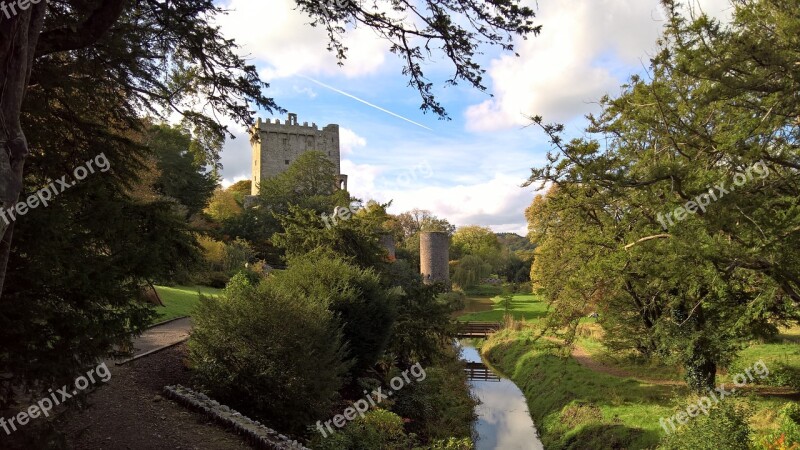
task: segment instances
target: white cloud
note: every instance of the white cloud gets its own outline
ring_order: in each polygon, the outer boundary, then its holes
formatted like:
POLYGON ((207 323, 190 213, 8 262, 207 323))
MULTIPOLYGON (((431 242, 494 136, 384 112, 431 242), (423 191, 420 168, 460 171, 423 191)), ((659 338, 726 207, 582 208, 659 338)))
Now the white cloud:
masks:
POLYGON ((348 128, 340 127, 340 148, 342 156, 354 154, 355 148, 366 147, 367 143, 367 140, 357 134, 352 130, 348 128))
POLYGON ((533 188, 521 188, 522 179, 513 176, 497 173, 492 178, 474 184, 449 186, 434 186, 424 185, 424 180, 419 186, 409 187, 400 182, 394 189, 382 189, 378 192, 375 191, 375 179, 383 170, 375 166, 363 165, 356 176, 351 176, 351 192, 354 196, 365 199, 375 199, 382 202, 394 201, 389 212, 396 214, 416 208, 428 210, 458 226, 471 225, 487 226, 498 232, 510 231, 525 235, 526 225, 524 211, 530 204, 537 193, 533 188))
POLYGON ((249 133, 242 131, 240 132, 233 132, 237 139, 226 139, 221 154, 221 162, 223 166, 222 173, 224 178, 223 185, 229 185, 242 179, 249 179, 252 175, 252 169, 250 165, 252 161, 252 152, 249 133))
POLYGON ((308 97, 308 98, 312 99, 316 98, 318 94, 312 89, 308 87, 301 87, 296 85, 294 86, 293 87, 293 91, 299 94, 301 94, 308 97))
MULTIPOLYGON (((656 41, 664 24, 664 14, 657 0, 538 0, 538 22, 543 25, 542 35, 518 43, 517 50, 521 57, 505 55, 493 60, 488 70, 492 81, 494 98, 469 107, 466 112, 467 128, 474 131, 489 131, 507 128, 528 123, 527 115, 543 115, 546 122, 564 122, 592 111, 596 107, 591 104, 607 93, 614 94, 629 73, 641 70, 647 59, 656 49, 656 41)), ((725 19, 729 13, 728 0, 702 0, 693 2, 710 15, 725 19)))
POLYGON ((322 28, 309 26, 310 18, 297 8, 294 0, 228 0, 224 6, 231 13, 218 19, 225 36, 236 40, 245 53, 267 64, 268 68, 260 72, 267 80, 286 77, 297 74, 321 75, 344 74, 349 77, 373 73, 384 63, 386 46, 369 27, 362 27, 346 32, 343 43, 349 49, 344 67, 338 67, 335 56, 327 50, 327 35, 322 28))
POLYGON ((341 169, 344 174, 348 175, 348 187, 351 194, 355 197, 367 201, 367 200, 377 198, 372 194, 375 190, 375 181, 382 171, 380 167, 368 164, 357 164, 348 159, 341 160, 341 169))

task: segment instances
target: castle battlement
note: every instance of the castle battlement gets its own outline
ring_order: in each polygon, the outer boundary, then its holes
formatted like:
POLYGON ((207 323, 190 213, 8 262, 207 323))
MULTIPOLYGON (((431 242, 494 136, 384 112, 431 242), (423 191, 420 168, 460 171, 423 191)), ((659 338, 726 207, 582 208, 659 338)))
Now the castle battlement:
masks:
MULTIPOLYGON (((275 129, 275 127, 294 127, 307 128, 313 130, 320 130, 315 122, 309 125, 308 121, 300 125, 296 122, 296 114, 289 114, 294 116, 294 121, 291 117, 282 122, 280 119, 275 119, 274 122, 268 118, 263 120, 259 118, 256 123, 255 128, 259 130, 268 130, 275 129)), ((326 127, 337 126, 339 125, 329 125, 326 127)))
MULTIPOLYGON (((339 124, 328 124, 320 130, 315 122, 310 125, 305 121, 301 126, 297 120, 297 114, 289 113, 286 120, 282 123, 280 119, 258 119, 253 131, 256 132, 258 138, 253 144, 252 151, 253 159, 252 174, 253 172, 252 195, 258 195, 258 185, 264 180, 275 176, 286 170, 294 160, 307 151, 319 151, 326 155, 336 167, 337 173, 341 173, 339 130, 339 124)), ((345 190, 347 177, 339 174, 339 187, 345 190)))

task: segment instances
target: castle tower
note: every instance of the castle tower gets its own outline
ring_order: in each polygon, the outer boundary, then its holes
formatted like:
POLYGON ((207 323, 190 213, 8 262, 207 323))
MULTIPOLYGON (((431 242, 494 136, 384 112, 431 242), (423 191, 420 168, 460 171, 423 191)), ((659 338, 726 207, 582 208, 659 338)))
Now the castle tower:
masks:
POLYGON ((449 287, 450 282, 449 277, 449 236, 444 232, 420 232, 420 270, 423 277, 423 281, 427 284, 432 284, 436 282, 441 282, 449 287))
POLYGON ((252 195, 258 195, 258 187, 263 180, 276 176, 285 171, 299 156, 308 151, 319 151, 326 155, 335 166, 337 175, 337 187, 341 189, 347 189, 347 176, 341 174, 339 126, 335 124, 326 125, 321 131, 313 122, 310 126, 307 121, 299 125, 296 113, 290 113, 283 124, 278 118, 272 123, 269 118, 263 121, 259 118, 253 130, 257 135, 259 139, 252 144, 252 195))
POLYGON ((396 243, 394 237, 390 234, 386 233, 381 235, 379 240, 382 247, 386 250, 388 257, 390 261, 396 261, 396 243))

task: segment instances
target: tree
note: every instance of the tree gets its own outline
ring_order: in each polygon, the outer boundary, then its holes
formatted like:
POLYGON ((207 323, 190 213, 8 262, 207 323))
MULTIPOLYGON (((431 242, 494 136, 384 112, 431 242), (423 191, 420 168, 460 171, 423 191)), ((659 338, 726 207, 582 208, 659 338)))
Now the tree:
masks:
POLYGON ((399 214, 396 218, 400 225, 403 231, 403 236, 406 238, 412 237, 422 231, 440 231, 447 232, 450 236, 456 231, 456 227, 452 225, 445 219, 440 219, 427 210, 416 209, 399 214))
POLYGON ((326 212, 330 213, 338 205, 348 204, 350 194, 336 187, 336 168, 333 162, 324 154, 318 151, 307 151, 294 160, 287 170, 276 176, 264 180, 259 187, 259 199, 264 207, 274 212, 282 213, 288 211, 289 205, 298 206, 321 213, 326 212))
POLYGON ((422 5, 412 5, 406 2, 396 2, 386 7, 356 1, 336 2, 338 7, 334 7, 329 3, 312 0, 295 0, 299 7, 310 15, 313 21, 311 25, 324 27, 330 39, 329 49, 333 51, 341 63, 346 57, 347 49, 341 41, 345 33, 360 25, 372 28, 389 42, 391 52, 399 56, 404 65, 403 74, 409 76, 409 86, 413 86, 422 98, 421 109, 447 118, 446 111, 436 100, 432 90, 433 86, 424 75, 422 65, 435 46, 441 50, 446 59, 453 64, 456 73, 444 83, 454 86, 463 81, 484 92, 483 77, 485 71, 475 59, 483 46, 499 46, 507 51, 514 51, 513 38, 519 36, 537 35, 542 27, 533 25, 534 11, 514 0, 479 2, 471 0, 425 0, 422 5), (467 29, 461 24, 469 24, 467 29))
POLYGON ((600 322, 619 343, 635 344, 645 355, 657 352, 686 366, 688 384, 699 392, 714 385, 716 368, 727 363, 744 340, 776 333, 776 325, 797 321, 800 298, 800 260, 796 251, 800 238, 800 210, 798 202, 797 122, 800 112, 797 96, 797 35, 793 31, 800 22, 800 11, 785 2, 736 2, 733 23, 725 26, 704 15, 687 20, 671 1, 666 1, 669 19, 660 52, 652 59, 649 81, 633 76, 619 97, 602 99, 603 114, 592 118, 588 131, 597 138, 562 140, 563 125, 545 125, 540 117, 532 118, 549 136, 556 151, 545 167, 534 169, 530 182, 542 181, 553 185, 546 199, 536 199, 529 212, 531 235, 538 247, 531 276, 561 313, 561 324, 574 323, 589 308, 600 307, 610 318, 600 322), (776 78, 775 73, 793 74, 776 78))
POLYGON ((244 208, 237 202, 234 193, 227 189, 217 188, 214 192, 212 197, 205 211, 212 220, 219 224, 229 221, 239 216, 244 212, 244 208))
POLYGON ((156 166, 160 173, 154 184, 154 188, 162 195, 176 200, 179 204, 185 206, 187 210, 187 217, 192 216, 205 208, 216 187, 217 181, 215 177, 196 162, 195 156, 189 151, 193 141, 192 136, 179 128, 166 125, 156 125, 150 127, 146 133, 146 145, 154 151, 157 162, 156 166))
POLYGON ((490 264, 494 270, 499 269, 500 264, 501 250, 500 242, 494 232, 487 227, 482 227, 473 225, 458 228, 452 238, 452 247, 453 259, 457 259, 464 255, 471 255, 479 257, 490 264))
MULTIPOLYGON (((217 167, 219 157, 215 152, 227 129, 216 117, 227 116, 244 125, 253 125, 252 107, 280 110, 274 102, 261 93, 261 89, 268 86, 259 79, 256 68, 235 54, 235 43, 220 36, 219 29, 212 25, 213 17, 224 12, 210 0, 178 0, 167 3, 150 0, 131 2, 123 0, 66 1, 57 3, 39 2, 0 22, 0 85, 4 86, 0 98, 0 142, 5 151, 0 153, 0 206, 7 209, 16 204, 23 186, 25 160, 30 151, 21 120, 24 99, 29 86, 46 83, 50 76, 68 76, 77 69, 72 63, 77 55, 91 55, 90 66, 104 66, 106 78, 97 79, 96 92, 126 97, 119 122, 133 125, 132 114, 145 109, 162 118, 173 112, 181 114, 196 136, 202 136, 200 148, 210 152, 204 160, 217 167), (39 66, 43 60, 64 58, 61 65, 54 73, 42 73, 39 66), (204 102, 190 102, 203 93, 204 102)), ((412 13, 427 25, 421 28, 391 14, 350 2, 342 10, 332 10, 320 1, 297 0, 298 5, 312 17, 312 25, 325 27, 331 39, 331 48, 340 60, 345 59, 346 51, 339 40, 347 24, 361 23, 379 31, 390 43, 392 51, 403 56, 405 72, 423 99, 423 109, 444 116, 446 111, 433 99, 432 86, 424 77, 421 67, 426 58, 421 46, 439 40, 443 52, 456 67, 455 75, 447 84, 464 80, 481 90, 483 71, 474 59, 478 48, 487 44, 513 50, 512 39, 514 35, 526 36, 540 31, 532 22, 535 13, 515 0, 486 4, 465 0, 448 1, 428 0, 428 8, 424 10, 407 5, 397 5, 400 10, 412 13), (465 17, 465 22, 450 19, 450 13, 465 17), (469 23, 471 29, 462 27, 460 23, 469 23)), ((6 267, 11 248, 14 226, 0 221, 0 294, 4 285, 6 267)))
POLYGON ((485 262, 481 257, 474 255, 466 255, 457 262, 454 268, 452 277, 455 284, 464 289, 474 287, 481 283, 481 281, 485 279, 491 275, 492 267, 489 263, 485 262))
MULTIPOLYGON (((321 227, 318 231, 326 233, 324 218, 333 214, 335 208, 349 206, 352 200, 347 192, 335 187, 335 168, 332 162, 320 152, 304 152, 286 171, 263 182, 255 206, 245 209, 243 213, 220 218, 221 234, 228 237, 240 237, 251 242, 259 258, 278 266, 284 265, 283 256, 300 248, 300 253, 310 250, 304 242, 312 240, 303 235, 306 231, 321 227), (295 220, 300 222, 300 228, 290 226, 295 220), (300 235, 292 235, 291 230, 299 230, 300 235), (280 240, 285 236, 289 241, 280 240), (292 241, 296 237, 298 242, 292 241)), ((335 234, 347 233, 350 228, 340 222, 333 230, 327 230, 329 237, 335 234)), ((232 205, 233 197, 226 202, 232 205)), ((225 195, 231 196, 229 188, 225 195)), ((375 223, 376 228, 381 226, 375 223)))
POLYGON ((230 186, 227 190, 231 192, 236 200, 240 204, 244 204, 245 197, 250 195, 251 189, 252 181, 248 179, 237 182, 230 186))

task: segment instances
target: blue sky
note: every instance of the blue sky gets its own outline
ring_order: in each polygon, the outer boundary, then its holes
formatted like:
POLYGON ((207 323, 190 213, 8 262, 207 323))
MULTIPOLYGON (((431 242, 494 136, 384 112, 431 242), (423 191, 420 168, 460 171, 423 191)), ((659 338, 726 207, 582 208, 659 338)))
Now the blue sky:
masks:
MULTIPOLYGON (((581 134, 585 114, 597 111, 595 103, 605 93, 613 95, 632 73, 642 73, 649 55, 653 52, 663 20, 657 0, 541 0, 530 3, 544 28, 541 35, 516 44, 520 58, 491 49, 480 59, 487 71, 485 81, 489 92, 481 92, 468 86, 444 87, 442 82, 453 70, 439 53, 424 70, 437 85, 437 98, 447 110, 452 120, 447 122, 420 111, 420 96, 408 86, 396 56, 389 53, 387 44, 366 27, 347 32, 348 59, 341 68, 327 50, 324 32, 307 26, 309 19, 296 9, 293 0, 227 0, 223 2, 231 12, 219 21, 226 35, 235 39, 271 86, 265 93, 286 109, 297 114, 299 122, 315 122, 319 127, 333 122, 341 126, 342 172, 349 175, 349 192, 364 200, 394 201, 390 212, 398 213, 415 208, 427 209, 459 226, 476 224, 490 227, 496 231, 526 232, 524 210, 537 194, 533 187, 521 188, 532 167, 542 164, 549 147, 540 130, 528 126, 527 116, 542 115, 546 121, 564 122, 571 137, 581 134), (349 96, 363 100, 409 120, 402 119, 365 104, 349 96), (349 97, 322 85, 348 93, 349 97)), ((250 145, 244 128, 233 127, 239 138, 226 142, 222 159, 226 184, 250 177, 250 145)), ((701 0, 695 4, 713 16, 724 17, 729 10, 727 0, 701 0)), ((262 111, 262 118, 276 117, 262 111)))

